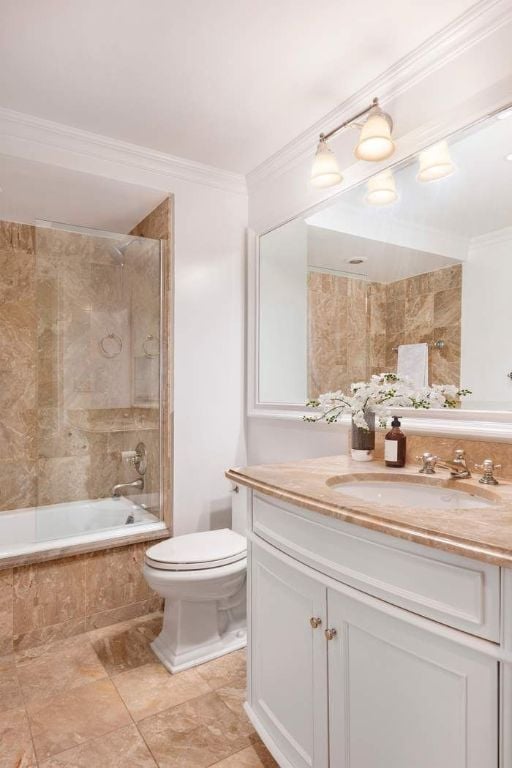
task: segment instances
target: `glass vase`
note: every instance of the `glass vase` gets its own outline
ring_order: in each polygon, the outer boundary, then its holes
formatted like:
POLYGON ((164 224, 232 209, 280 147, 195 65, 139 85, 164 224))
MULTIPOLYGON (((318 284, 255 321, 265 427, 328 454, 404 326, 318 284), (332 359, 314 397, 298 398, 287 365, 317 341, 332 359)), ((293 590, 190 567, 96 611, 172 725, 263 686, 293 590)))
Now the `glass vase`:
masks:
POLYGON ((352 418, 351 445, 351 457, 353 460, 365 462, 373 460, 375 447, 375 414, 372 412, 365 412, 365 418, 368 425, 368 430, 355 425, 352 418))

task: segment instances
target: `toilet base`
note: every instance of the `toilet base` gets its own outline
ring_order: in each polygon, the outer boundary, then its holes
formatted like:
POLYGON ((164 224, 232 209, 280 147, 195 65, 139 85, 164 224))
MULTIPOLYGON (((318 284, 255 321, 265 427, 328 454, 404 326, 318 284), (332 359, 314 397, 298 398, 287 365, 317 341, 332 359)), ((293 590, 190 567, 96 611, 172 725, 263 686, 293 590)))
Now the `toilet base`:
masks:
POLYGON ((207 644, 199 646, 182 653, 173 653, 170 648, 169 641, 164 630, 151 644, 152 650, 165 667, 173 674, 177 673, 212 660, 234 651, 244 648, 247 643, 247 632, 245 628, 238 628, 227 632, 216 640, 207 644))

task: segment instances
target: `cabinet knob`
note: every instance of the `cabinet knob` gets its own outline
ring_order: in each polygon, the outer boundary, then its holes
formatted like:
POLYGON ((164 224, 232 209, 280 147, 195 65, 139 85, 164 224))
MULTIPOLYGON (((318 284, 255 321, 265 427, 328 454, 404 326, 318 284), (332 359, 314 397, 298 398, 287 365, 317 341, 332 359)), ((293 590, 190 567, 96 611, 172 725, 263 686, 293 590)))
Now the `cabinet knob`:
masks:
POLYGON ((333 628, 331 628, 325 630, 325 636, 327 640, 331 640, 335 638, 337 635, 337 630, 333 628))
POLYGON ((322 622, 321 618, 315 617, 311 617, 310 620, 310 624, 313 629, 315 629, 321 626, 322 622))

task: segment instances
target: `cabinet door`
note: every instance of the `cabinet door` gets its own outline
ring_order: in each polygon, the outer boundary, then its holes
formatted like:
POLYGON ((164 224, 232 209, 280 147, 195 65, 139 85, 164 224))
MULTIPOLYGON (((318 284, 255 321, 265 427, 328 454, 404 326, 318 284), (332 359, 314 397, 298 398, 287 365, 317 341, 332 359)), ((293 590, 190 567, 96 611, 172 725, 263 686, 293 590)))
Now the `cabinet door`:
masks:
POLYGON ((251 558, 251 623, 250 646, 252 675, 251 708, 276 746, 295 768, 326 768, 328 764, 327 709, 327 642, 324 635, 326 612, 326 588, 296 568, 291 560, 283 556, 277 557, 258 545, 253 543, 251 558), (317 628, 312 627, 311 619, 319 619, 322 623, 317 628))
POLYGON ((329 626, 337 630, 337 636, 328 643, 330 746, 330 766, 337 768, 476 768, 497 768, 498 718, 498 663, 474 648, 457 644, 455 633, 441 635, 429 632, 427 621, 417 620, 416 625, 405 619, 411 615, 347 588, 344 592, 328 591, 329 626))

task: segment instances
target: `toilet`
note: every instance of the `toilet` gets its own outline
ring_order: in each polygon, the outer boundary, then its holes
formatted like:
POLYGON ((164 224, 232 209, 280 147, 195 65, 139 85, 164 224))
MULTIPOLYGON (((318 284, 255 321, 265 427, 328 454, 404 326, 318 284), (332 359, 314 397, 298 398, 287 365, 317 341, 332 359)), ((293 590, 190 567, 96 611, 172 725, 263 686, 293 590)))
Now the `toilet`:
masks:
POLYGON ((146 552, 143 573, 150 587, 165 599, 163 629, 151 646, 154 652, 170 672, 176 673, 246 646, 246 592, 247 548, 246 537, 229 528, 184 535, 162 541, 150 547, 146 552))

